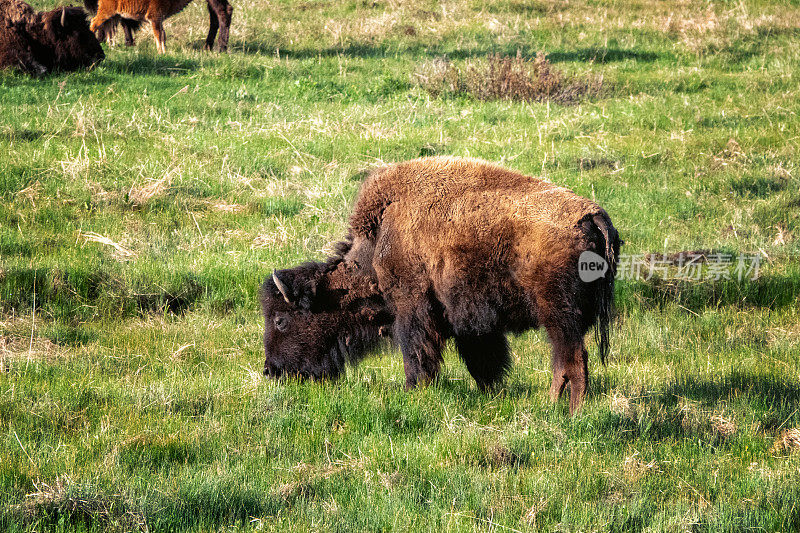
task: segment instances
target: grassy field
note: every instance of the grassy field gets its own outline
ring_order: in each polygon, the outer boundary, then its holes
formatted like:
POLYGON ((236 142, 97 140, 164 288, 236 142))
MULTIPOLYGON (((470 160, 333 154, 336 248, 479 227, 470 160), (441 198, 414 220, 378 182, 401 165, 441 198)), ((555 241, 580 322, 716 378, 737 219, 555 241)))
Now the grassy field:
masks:
POLYGON ((35 79, 0 71, 0 529, 8 531, 470 530, 491 531, 788 531, 800 529, 800 54, 800 2, 754 0, 708 3, 683 0, 447 0, 235 0, 229 55, 202 52, 207 10, 199 1, 166 23, 168 54, 158 56, 148 27, 139 33, 137 47, 106 46, 107 59, 94 70, 35 79), (625 240, 627 255, 698 250, 760 258, 759 276, 678 280, 676 268, 617 283, 617 315, 608 367, 590 356, 591 390, 580 416, 569 418, 566 402, 549 403, 549 346, 543 333, 531 332, 512 340, 515 368, 495 394, 481 394, 451 348, 442 380, 406 394, 400 354, 387 348, 335 383, 273 382, 261 376, 263 357, 257 289, 272 270, 323 256, 344 233, 347 215, 365 169, 433 153, 481 157, 565 185, 605 206, 625 240), (564 80, 591 80, 596 89, 571 101, 483 99, 470 92, 497 54, 516 56, 527 60, 542 52, 564 80), (430 70, 460 73, 467 80, 437 91, 430 70))

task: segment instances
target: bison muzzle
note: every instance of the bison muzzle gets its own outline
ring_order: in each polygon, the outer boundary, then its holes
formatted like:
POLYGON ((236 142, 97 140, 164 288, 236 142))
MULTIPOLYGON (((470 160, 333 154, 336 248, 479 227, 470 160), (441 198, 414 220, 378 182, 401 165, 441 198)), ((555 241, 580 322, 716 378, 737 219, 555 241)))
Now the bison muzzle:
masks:
POLYGON ((608 355, 612 300, 620 239, 606 212, 594 202, 544 180, 534 178, 479 160, 435 156, 388 166, 373 171, 363 183, 349 221, 349 233, 326 262, 310 262, 294 268, 276 271, 262 284, 261 303, 264 316, 265 375, 273 376, 291 375, 318 378, 336 378, 348 364, 355 364, 386 336, 402 350, 407 389, 432 380, 439 374, 444 344, 451 337, 469 372, 482 390, 497 384, 512 364, 506 335, 544 326, 552 345, 552 372, 551 398, 556 401, 569 384, 571 414, 579 409, 588 385, 588 356, 583 337, 595 325, 601 361, 608 355), (581 275, 582 260, 590 255, 589 276, 581 275))

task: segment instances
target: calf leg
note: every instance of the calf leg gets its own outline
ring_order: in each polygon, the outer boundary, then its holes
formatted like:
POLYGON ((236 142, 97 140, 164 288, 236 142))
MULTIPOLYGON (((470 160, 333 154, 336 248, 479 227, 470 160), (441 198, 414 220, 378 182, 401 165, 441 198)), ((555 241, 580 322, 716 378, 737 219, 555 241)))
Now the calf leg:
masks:
POLYGON ((508 343, 504 335, 498 331, 483 335, 464 335, 455 337, 456 346, 470 373, 480 389, 485 391, 501 380, 511 365, 511 361, 508 343))
POLYGON ((553 377, 550 390, 551 401, 558 400, 567 384, 570 386, 570 413, 574 414, 579 410, 588 387, 588 353, 584 344, 583 339, 573 340, 566 336, 563 331, 557 328, 548 328, 548 332, 552 345, 552 367, 553 377))
POLYGON ((166 36, 165 32, 163 28, 162 19, 159 17, 150 19, 157 47, 158 53, 162 54, 165 53, 165 44, 166 36))
POLYGON ((125 46, 134 46, 135 43, 133 35, 133 30, 131 26, 132 23, 123 18, 121 22, 123 27, 125 40, 125 46))
POLYGON ((229 36, 229 30, 231 22, 233 8, 228 4, 227 0, 207 0, 210 19, 209 31, 204 47, 207 51, 212 49, 219 28, 219 50, 223 52, 227 51, 229 36))

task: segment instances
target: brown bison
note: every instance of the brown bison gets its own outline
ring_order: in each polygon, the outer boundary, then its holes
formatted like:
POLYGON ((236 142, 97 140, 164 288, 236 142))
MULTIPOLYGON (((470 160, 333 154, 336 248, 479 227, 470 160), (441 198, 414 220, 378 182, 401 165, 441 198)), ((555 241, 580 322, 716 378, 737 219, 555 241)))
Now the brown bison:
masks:
MULTIPOLYGON (((102 37, 109 33, 114 23, 115 17, 120 17, 124 20, 123 25, 126 35, 126 44, 133 44, 132 31, 139 27, 132 22, 150 21, 159 53, 164 53, 166 36, 163 26, 163 22, 166 18, 181 12, 192 0, 85 0, 88 9, 93 10, 97 13, 91 22, 91 30, 97 32, 102 37), (111 20, 111 25, 106 24, 111 20)), ((210 19, 210 25, 204 48, 211 51, 219 29, 219 49, 222 53, 227 50, 229 31, 233 9, 226 0, 207 0, 210 19)))
POLYGON ((270 376, 337 377, 348 363, 356 363, 386 335, 402 350, 407 389, 437 377, 444 343, 451 336, 468 370, 482 390, 500 381, 512 362, 505 334, 544 326, 552 344, 552 385, 549 393, 555 402, 570 383, 570 412, 578 410, 587 388, 588 356, 583 337, 596 323, 602 361, 608 353, 614 278, 621 241, 606 212, 594 202, 547 181, 526 176, 480 160, 438 157, 419 159, 374 170, 362 185, 349 221, 349 233, 326 262, 314 262, 274 272, 261 288, 261 303, 265 321, 265 374, 270 376), (584 261, 597 270, 584 275, 584 261))
POLYGON ((19 0, 0 0, 0 68, 15 67, 33 75, 42 75, 55 70, 73 70, 84 67, 89 67, 103 60, 105 56, 101 47, 94 35, 89 29, 84 11, 74 7, 63 7, 45 12, 36 12, 27 4, 19 0))

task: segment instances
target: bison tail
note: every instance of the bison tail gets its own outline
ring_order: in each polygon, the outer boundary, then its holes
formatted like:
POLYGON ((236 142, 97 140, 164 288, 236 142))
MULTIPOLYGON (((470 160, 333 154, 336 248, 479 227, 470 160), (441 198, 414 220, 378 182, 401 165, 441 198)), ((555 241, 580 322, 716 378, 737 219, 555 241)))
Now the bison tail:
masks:
POLYGON ((603 212, 592 217, 594 222, 604 239, 604 258, 609 267, 603 278, 599 280, 600 288, 598 307, 598 322, 595 329, 595 337, 598 345, 601 361, 605 366, 610 347, 609 332, 612 320, 615 276, 617 269, 617 263, 621 241, 618 233, 607 214, 603 212))

